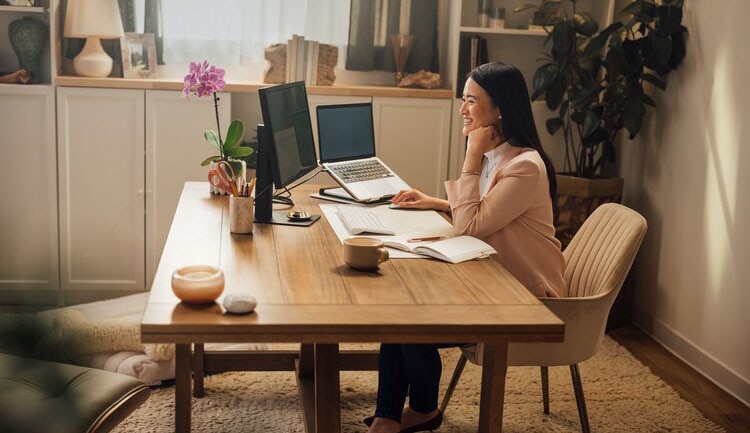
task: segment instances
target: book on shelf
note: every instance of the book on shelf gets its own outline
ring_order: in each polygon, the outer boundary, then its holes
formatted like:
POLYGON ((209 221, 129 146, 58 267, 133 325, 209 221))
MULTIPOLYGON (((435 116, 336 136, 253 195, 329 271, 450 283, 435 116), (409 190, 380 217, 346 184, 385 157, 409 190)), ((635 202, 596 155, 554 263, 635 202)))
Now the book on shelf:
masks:
POLYGON ((432 236, 420 235, 410 235, 406 236, 398 236, 385 238, 381 238, 385 246, 420 255, 424 255, 452 263, 460 263, 469 260, 488 257, 492 254, 496 254, 496 250, 492 246, 481 240, 471 236, 460 236, 447 238, 443 238, 436 240, 420 241, 420 239, 430 239, 432 236))

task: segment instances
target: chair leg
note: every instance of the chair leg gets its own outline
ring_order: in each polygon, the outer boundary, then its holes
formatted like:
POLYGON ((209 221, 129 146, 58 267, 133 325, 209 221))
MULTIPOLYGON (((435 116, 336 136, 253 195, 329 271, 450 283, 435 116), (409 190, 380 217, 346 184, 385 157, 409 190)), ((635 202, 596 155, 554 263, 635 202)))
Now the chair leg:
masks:
POLYGON ((454 390, 463 371, 466 364, 467 360, 466 356, 462 353, 457 363, 450 381, 445 393, 443 400, 440 406, 440 411, 444 413, 454 390))
POLYGON ((579 369, 577 364, 571 364, 570 368, 574 391, 578 408, 579 416, 583 433, 590 433, 590 429, 588 419, 584 396, 579 369))
POLYGON ((548 366, 541 366, 541 377, 543 400, 543 413, 547 415, 549 414, 549 397, 548 374, 548 366))

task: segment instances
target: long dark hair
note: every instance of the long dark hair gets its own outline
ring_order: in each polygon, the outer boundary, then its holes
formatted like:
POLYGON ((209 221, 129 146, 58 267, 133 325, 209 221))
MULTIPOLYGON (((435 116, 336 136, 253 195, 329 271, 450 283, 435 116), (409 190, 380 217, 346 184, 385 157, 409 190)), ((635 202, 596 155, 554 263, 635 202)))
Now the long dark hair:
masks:
POLYGON ((536 150, 541 157, 545 165, 548 179, 550 196, 555 220, 557 216, 557 200, 555 170, 550 159, 542 147, 535 124, 526 83, 522 73, 513 65, 501 62, 494 62, 481 65, 473 70, 467 75, 489 95, 494 106, 498 107, 502 116, 502 134, 511 145, 518 147, 527 147, 536 150))

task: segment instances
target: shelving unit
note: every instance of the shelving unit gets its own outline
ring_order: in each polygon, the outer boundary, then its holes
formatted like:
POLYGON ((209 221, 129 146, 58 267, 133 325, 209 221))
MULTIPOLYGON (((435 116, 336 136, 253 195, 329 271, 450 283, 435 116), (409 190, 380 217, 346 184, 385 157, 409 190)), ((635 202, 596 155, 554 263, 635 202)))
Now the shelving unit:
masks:
MULTIPOLYGON (((48 42, 44 49, 40 63, 40 85, 51 85, 57 72, 56 51, 54 45, 56 40, 55 35, 57 31, 57 0, 45 0, 41 6, 0 6, 0 71, 12 72, 18 69, 17 57, 10 43, 8 36, 8 27, 12 21, 25 17, 30 17, 44 22, 48 29, 48 42)), ((17 86, 28 86, 28 84, 22 85, 17 86)))
MULTIPOLYGON (((466 61, 469 57, 470 41, 473 36, 482 36, 486 41, 489 61, 501 61, 513 64, 520 69, 526 80, 529 92, 532 93, 534 72, 542 64, 543 53, 550 48, 544 46, 548 33, 543 29, 535 29, 521 28, 529 25, 533 16, 533 9, 514 14, 513 9, 525 3, 538 3, 542 0, 493 0, 493 6, 505 8, 505 28, 479 27, 478 0, 459 0, 451 3, 449 15, 448 79, 451 83, 454 98, 453 111, 457 112, 460 105, 466 75, 469 71, 469 66, 466 61)), ((561 166, 564 150, 560 143, 560 136, 552 137, 547 134, 544 124, 550 113, 544 102, 532 102, 535 119, 542 143, 556 165, 561 166)), ((616 6, 621 7, 626 0, 578 0, 577 11, 590 13, 602 29, 612 22, 616 6)), ((461 134, 460 125, 456 119, 452 129, 449 177, 455 178, 460 169, 464 156, 464 138, 461 134)))

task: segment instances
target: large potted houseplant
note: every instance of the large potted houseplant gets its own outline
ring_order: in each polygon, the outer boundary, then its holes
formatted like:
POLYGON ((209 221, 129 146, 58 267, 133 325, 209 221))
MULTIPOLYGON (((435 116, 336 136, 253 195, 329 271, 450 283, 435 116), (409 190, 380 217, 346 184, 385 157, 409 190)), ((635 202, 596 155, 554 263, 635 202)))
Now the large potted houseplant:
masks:
POLYGON ((549 34, 545 44, 550 50, 544 53, 546 60, 534 73, 532 99, 543 99, 554 115, 546 120, 546 127, 550 134, 562 133, 566 148, 563 171, 557 175, 559 215, 557 223, 558 237, 565 247, 589 214, 599 205, 608 201, 619 201, 623 185, 623 179, 605 176, 615 161, 615 144, 622 129, 626 130, 631 140, 639 133, 647 106, 655 107, 655 102, 644 89, 647 84, 658 89, 665 89, 667 74, 676 68, 684 58, 686 28, 681 24, 683 0, 636 0, 623 7, 613 23, 600 31, 598 23, 589 13, 576 11, 577 0, 544 0, 539 4, 525 4, 514 10, 536 9, 535 17, 549 34))

